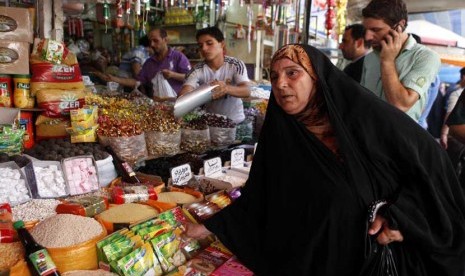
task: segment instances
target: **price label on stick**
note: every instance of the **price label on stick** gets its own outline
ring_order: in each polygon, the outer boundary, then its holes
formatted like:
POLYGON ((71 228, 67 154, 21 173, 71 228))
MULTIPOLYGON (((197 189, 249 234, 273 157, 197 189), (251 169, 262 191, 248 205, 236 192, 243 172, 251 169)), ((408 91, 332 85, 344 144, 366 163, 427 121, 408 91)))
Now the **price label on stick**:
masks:
POLYGON ((175 167, 171 169, 171 175, 172 183, 173 185, 177 185, 179 186, 187 184, 187 183, 192 177, 192 173, 191 168, 189 164, 183 164, 183 165, 175 167))
POLYGON ((240 149, 236 149, 231 152, 231 167, 234 168, 239 168, 244 166, 244 162, 245 150, 242 148, 238 148, 240 149))
POLYGON ((210 176, 219 172, 221 172, 222 168, 222 162, 220 157, 217 157, 207 160, 204 161, 204 170, 205 176, 209 177, 210 176))

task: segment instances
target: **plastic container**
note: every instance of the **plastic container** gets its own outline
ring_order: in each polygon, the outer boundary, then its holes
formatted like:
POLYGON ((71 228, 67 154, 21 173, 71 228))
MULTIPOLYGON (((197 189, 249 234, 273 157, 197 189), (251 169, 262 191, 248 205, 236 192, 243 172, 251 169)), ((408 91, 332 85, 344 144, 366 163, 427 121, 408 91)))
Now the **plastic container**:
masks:
POLYGON ((13 77, 14 89, 14 96, 13 98, 15 107, 22 108, 34 108, 35 104, 35 98, 31 95, 30 90, 30 75, 14 75, 13 77))
POLYGON ((29 186, 28 181, 23 172, 17 164, 13 161, 7 161, 9 162, 0 163, 0 169, 8 168, 14 171, 18 171, 20 175, 19 174, 19 179, 10 179, 0 175, 0 185, 5 182, 7 182, 9 187, 15 186, 16 195, 6 194, 6 192, 0 193, 0 202, 4 203, 4 202, 8 203, 12 206, 18 205, 30 201, 32 198, 31 191, 29 186))
POLYGON ((109 206, 107 198, 96 196, 90 196, 86 197, 79 198, 66 200, 62 203, 57 205, 56 210, 57 214, 71 214, 89 217, 92 217, 108 209, 109 206))
POLYGON ((81 156, 77 156, 63 159, 61 162, 65 177, 65 181, 67 185, 68 189, 70 195, 74 195, 87 193, 95 191, 99 189, 98 171, 96 163, 92 155, 85 155, 81 156))
POLYGON ((29 111, 21 111, 20 114, 20 122, 19 120, 20 125, 25 131, 23 139, 23 145, 25 149, 29 149, 33 147, 34 145, 34 132, 33 117, 33 113, 29 111))
POLYGON ((132 186, 118 187, 114 187, 112 190, 112 202, 116 204, 132 203, 133 202, 135 203, 149 200, 149 199, 153 200, 157 200, 157 195, 155 191, 153 186, 145 185, 130 185, 132 186))
POLYGON ((11 207, 8 203, 2 203, 4 204, 0 204, 0 243, 10 243, 15 241, 16 239, 16 232, 14 229, 12 219, 13 219, 11 207))
POLYGON ((63 197, 69 195, 68 187, 67 187, 61 163, 58 161, 38 160, 34 160, 29 164, 24 167, 24 169, 31 191, 33 198, 37 199, 52 198, 56 198, 63 197), (53 182, 55 183, 56 187, 58 187, 58 181, 65 181, 64 189, 60 189, 59 194, 57 189, 55 191, 56 195, 47 194, 42 188, 38 181, 43 181, 40 183, 45 183, 44 179, 39 179, 39 176, 35 173, 34 168, 38 169, 39 168, 43 169, 48 168, 52 171, 52 166, 57 168, 49 175, 53 177, 53 179, 47 180, 48 185, 53 182), (60 180, 58 179, 63 178, 60 180))
POLYGON ((12 80, 10 75, 2 74, 0 74, 0 107, 11 107, 12 105, 12 99, 13 91, 11 85, 12 80))

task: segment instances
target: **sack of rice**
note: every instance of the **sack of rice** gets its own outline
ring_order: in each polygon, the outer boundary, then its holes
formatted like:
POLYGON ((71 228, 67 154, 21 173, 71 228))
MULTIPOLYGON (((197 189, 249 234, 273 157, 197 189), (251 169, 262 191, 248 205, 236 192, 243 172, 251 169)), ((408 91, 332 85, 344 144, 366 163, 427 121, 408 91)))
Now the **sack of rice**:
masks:
POLYGON ((10 275, 8 273, 9 270, 11 274, 11 269, 19 262, 23 259, 24 255, 24 251, 23 247, 20 242, 14 242, 10 243, 0 243, 0 250, 1 254, 0 263, 0 275, 3 275, 3 273, 6 273, 6 275, 10 275))
POLYGON ((95 220, 96 219, 103 224, 109 233, 128 226, 133 223, 147 219, 158 215, 159 211, 153 207, 147 205, 134 203, 126 203, 124 204, 118 205, 110 207, 109 209, 95 216, 95 220))
POLYGON ((91 218, 69 214, 59 214, 48 218, 38 224, 31 230, 31 234, 38 243, 47 248, 58 269, 61 273, 74 270, 90 270, 98 268, 96 246, 96 242, 104 237, 107 233, 105 228, 97 221, 91 218))

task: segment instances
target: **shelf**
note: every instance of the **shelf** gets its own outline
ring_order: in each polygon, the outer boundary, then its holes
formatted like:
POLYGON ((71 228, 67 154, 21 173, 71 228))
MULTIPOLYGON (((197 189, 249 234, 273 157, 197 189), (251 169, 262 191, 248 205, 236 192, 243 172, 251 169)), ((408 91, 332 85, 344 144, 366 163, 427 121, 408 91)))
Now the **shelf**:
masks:
POLYGON ((197 25, 194 23, 190 24, 174 24, 166 25, 168 24, 162 25, 164 28, 168 28, 183 27, 194 27, 197 25))

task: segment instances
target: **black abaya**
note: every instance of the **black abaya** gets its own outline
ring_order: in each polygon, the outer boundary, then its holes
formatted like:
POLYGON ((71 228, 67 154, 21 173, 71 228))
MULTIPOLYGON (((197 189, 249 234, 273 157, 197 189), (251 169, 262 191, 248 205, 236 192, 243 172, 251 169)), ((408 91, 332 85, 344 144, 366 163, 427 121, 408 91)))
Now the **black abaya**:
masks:
POLYGON ((465 200, 447 155, 426 131, 404 113, 379 99, 336 68, 321 52, 310 46, 302 45, 308 54, 318 78, 318 93, 323 93, 331 125, 336 135, 342 162, 296 118, 283 112, 272 96, 269 105, 248 181, 240 198, 231 205, 206 221, 205 225, 247 266, 259 275, 358 275, 364 261, 364 248, 368 203, 378 199, 388 199, 391 204, 387 213, 404 236, 404 241, 391 244, 393 249, 401 275, 446 275, 463 276, 465 264, 465 200))

